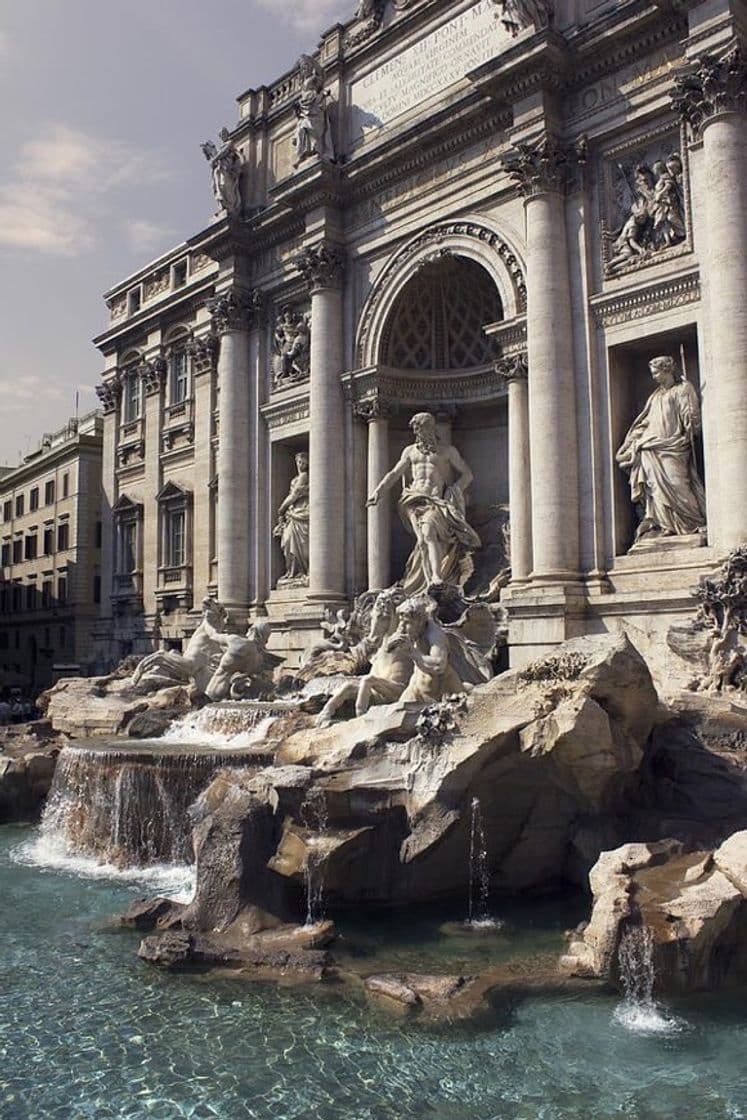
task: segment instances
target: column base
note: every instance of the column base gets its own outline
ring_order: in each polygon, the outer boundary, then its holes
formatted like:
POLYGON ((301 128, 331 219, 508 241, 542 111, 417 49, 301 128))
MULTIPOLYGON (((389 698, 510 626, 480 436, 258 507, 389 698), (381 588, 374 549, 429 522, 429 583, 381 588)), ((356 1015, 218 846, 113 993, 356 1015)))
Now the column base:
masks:
POLYGON ((272 590, 264 606, 272 628, 268 646, 271 651, 285 657, 285 664, 281 668, 281 672, 298 668, 304 656, 312 646, 325 637, 320 625, 328 609, 335 612, 348 604, 344 597, 330 593, 325 598, 310 595, 306 587, 281 587, 272 590))

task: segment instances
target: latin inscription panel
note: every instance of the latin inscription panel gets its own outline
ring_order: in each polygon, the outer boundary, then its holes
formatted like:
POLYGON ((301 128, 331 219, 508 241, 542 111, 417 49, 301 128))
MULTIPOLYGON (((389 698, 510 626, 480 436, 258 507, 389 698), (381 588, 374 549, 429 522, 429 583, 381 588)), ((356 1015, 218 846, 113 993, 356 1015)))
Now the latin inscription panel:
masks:
POLYGON ((470 71, 493 58, 513 41, 496 14, 498 10, 493 0, 479 0, 475 4, 351 85, 352 136, 354 140, 380 128, 418 104, 437 94, 462 78, 470 71))

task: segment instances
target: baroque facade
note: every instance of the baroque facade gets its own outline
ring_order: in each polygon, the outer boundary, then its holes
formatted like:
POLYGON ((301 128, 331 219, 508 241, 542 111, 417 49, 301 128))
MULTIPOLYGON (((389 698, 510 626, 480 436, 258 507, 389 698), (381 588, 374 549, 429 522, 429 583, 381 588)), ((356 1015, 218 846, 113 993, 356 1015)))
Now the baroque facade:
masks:
POLYGON ((272 85, 241 94, 238 123, 204 146, 218 212, 207 227, 106 294, 111 323, 96 341, 106 359, 100 393, 105 415, 101 651, 112 659, 160 645, 176 649, 195 626, 203 597, 217 595, 239 625, 247 614, 270 616, 273 647, 293 660, 320 635, 320 622, 367 588, 383 588, 403 577, 414 538, 391 489, 375 489, 409 444, 412 415, 431 412, 444 446, 469 468, 462 519, 471 557, 464 590, 489 597, 500 575, 512 664, 521 664, 567 637, 626 626, 654 640, 692 608, 691 587, 727 550, 747 542, 747 213, 744 200, 747 105, 743 0, 562 0, 515 4, 494 0, 393 0, 361 6, 350 22, 325 32, 317 51, 272 85))
POLYGON ((101 413, 96 411, 71 421, 57 432, 46 435, 36 449, 26 455, 19 466, 0 473, 0 686, 15 686, 32 695, 49 686, 57 675, 88 671, 92 668, 93 632, 99 618, 101 598, 101 470, 103 427, 101 413))

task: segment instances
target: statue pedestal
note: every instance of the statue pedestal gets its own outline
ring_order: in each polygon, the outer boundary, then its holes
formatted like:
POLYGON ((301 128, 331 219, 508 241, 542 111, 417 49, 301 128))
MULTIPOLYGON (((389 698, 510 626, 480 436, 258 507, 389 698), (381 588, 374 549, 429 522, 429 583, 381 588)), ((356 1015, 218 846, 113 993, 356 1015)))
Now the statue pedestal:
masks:
POLYGON ((707 531, 704 529, 693 534, 669 536, 653 536, 645 537, 631 546, 628 554, 653 553, 664 551, 670 552, 682 549, 688 549, 704 547, 707 545, 707 531))
POLYGON ((320 625, 328 608, 335 612, 345 605, 345 600, 319 600, 310 598, 308 586, 291 583, 285 584, 281 581, 278 587, 271 591, 265 603, 267 616, 272 624, 272 632, 268 647, 273 652, 285 657, 287 668, 298 668, 303 656, 311 647, 325 636, 320 625))

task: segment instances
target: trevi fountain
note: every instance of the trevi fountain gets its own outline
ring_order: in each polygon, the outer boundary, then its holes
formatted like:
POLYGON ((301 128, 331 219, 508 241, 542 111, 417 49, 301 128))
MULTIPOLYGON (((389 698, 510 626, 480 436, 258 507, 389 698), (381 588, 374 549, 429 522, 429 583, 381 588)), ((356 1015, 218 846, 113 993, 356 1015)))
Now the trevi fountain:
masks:
POLYGON ((0 765, 3 987, 0 1113, 9 1120, 92 1117, 347 1120, 736 1120, 747 1115, 747 781, 747 342, 742 265, 747 259, 743 181, 747 104, 742 5, 721 0, 538 2, 364 1, 278 84, 242 95, 240 124, 203 145, 218 210, 207 229, 191 240, 184 307, 138 278, 143 305, 127 300, 132 278, 106 295, 113 323, 102 337, 106 524, 98 673, 62 679, 40 698, 44 719, 8 732, 0 765), (195 389, 185 408, 169 399, 168 366, 180 348, 179 315, 195 389))

